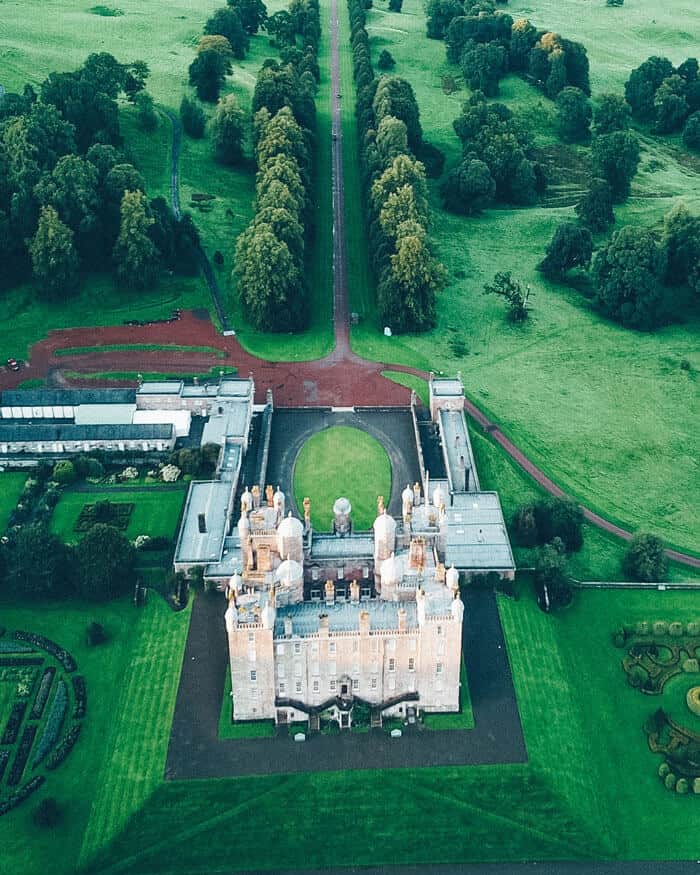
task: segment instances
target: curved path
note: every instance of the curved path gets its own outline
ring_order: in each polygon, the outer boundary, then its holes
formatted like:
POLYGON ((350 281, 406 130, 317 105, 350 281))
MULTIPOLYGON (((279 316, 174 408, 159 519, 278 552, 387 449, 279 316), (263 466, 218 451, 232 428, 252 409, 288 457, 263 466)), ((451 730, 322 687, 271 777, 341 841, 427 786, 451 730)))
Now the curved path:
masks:
MULTIPOLYGON (((61 370, 100 374, 107 371, 182 373, 207 372, 213 368, 235 366, 241 375, 254 374, 257 401, 264 402, 267 389, 272 389, 277 407, 329 406, 408 406, 412 392, 380 375, 388 369, 428 379, 429 374, 416 368, 369 361, 358 356, 350 349, 343 177, 338 19, 337 0, 331 0, 331 50, 334 318, 335 349, 323 359, 300 362, 269 362, 246 352, 234 337, 223 337, 213 326, 206 311, 187 312, 179 322, 146 326, 118 326, 56 330, 31 347, 28 367, 19 373, 0 372, 0 389, 15 386, 27 379, 59 375, 61 370), (116 344, 156 344, 212 347, 224 352, 224 359, 210 353, 159 350, 143 351, 129 350, 56 357, 59 348, 116 344)), ((467 414, 481 426, 525 472, 550 494, 563 497, 566 493, 523 453, 472 401, 466 400, 467 414)), ((178 162, 181 138, 180 121, 172 111, 164 110, 173 127, 171 193, 174 213, 179 214, 178 162)), ((220 323, 228 327, 215 274, 204 251, 200 249, 201 265, 220 323)), ((581 504, 586 520, 607 532, 628 541, 633 534, 581 504)), ((700 558, 671 548, 665 552, 674 561, 700 570, 700 558)), ((94 380, 70 380, 72 385, 96 385, 94 380)), ((111 381, 111 385, 124 385, 123 381, 111 381)))

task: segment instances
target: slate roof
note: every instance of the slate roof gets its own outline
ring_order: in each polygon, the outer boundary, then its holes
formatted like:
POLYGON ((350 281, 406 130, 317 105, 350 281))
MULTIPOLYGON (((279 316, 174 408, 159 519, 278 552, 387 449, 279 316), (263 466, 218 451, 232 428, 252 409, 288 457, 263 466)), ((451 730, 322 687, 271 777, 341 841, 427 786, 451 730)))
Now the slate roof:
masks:
POLYGON ((0 423, 0 442, 10 442, 101 441, 144 440, 169 440, 173 433, 173 424, 149 424, 135 425, 131 424, 89 425, 76 425, 72 423, 58 423, 4 424, 0 423))
POLYGON ((5 390, 0 393, 0 403, 4 406, 20 406, 31 407, 54 406, 77 406, 81 404, 135 404, 136 392, 135 388, 87 388, 85 389, 29 389, 5 390))

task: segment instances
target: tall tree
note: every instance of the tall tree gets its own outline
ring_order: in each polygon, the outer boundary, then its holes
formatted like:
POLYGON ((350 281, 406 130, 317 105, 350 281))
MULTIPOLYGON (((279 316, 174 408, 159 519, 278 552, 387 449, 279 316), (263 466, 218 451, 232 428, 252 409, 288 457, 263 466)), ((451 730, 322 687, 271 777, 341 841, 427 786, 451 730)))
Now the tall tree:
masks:
POLYGON ((119 234, 113 250, 113 258, 118 279, 127 288, 144 289, 155 285, 158 276, 159 266, 158 252, 148 232, 150 227, 154 224, 154 219, 149 214, 145 195, 140 191, 126 191, 122 199, 120 213, 121 220, 119 234))
POLYGON ((206 116, 202 108, 195 100, 183 95, 180 106, 180 118, 185 133, 192 138, 201 139, 204 135, 206 124, 206 116))
POLYGON ((540 263, 539 268, 545 275, 554 278, 560 278, 567 271, 575 267, 587 268, 590 263, 593 249, 591 233, 587 228, 583 228, 572 222, 562 222, 557 227, 547 248, 544 260, 540 263))
POLYGON ((593 142, 591 156, 595 175, 605 179, 609 184, 615 202, 623 202, 629 195, 632 179, 636 173, 640 158, 639 142, 635 135, 628 131, 614 131, 613 133, 596 137, 593 142))
POLYGON ((227 63, 225 59, 219 51, 212 49, 207 49, 196 56, 188 68, 189 81, 196 89, 199 99, 206 102, 216 102, 225 78, 227 63))
POLYGON ((106 601, 132 591, 135 583, 135 550, 126 537, 113 526, 99 523, 91 528, 75 548, 76 561, 75 566, 76 585, 81 596, 92 601, 106 601))
POLYGON ((204 33, 210 35, 218 34, 225 37, 229 41, 234 57, 238 59, 244 59, 250 44, 249 36, 244 27, 238 10, 228 6, 217 9, 207 21, 204 28, 204 33))
POLYGON ((46 206, 41 209, 36 232, 28 247, 32 261, 34 277, 45 295, 52 298, 63 298, 75 291, 78 275, 78 260, 73 241, 73 231, 61 222, 55 209, 51 206, 46 206))
POLYGON ((662 315, 664 297, 660 282, 665 272, 665 261, 664 252, 650 232, 636 227, 626 227, 614 233, 609 243, 598 251, 593 259, 592 272, 595 289, 593 305, 606 315, 628 327, 644 330, 652 330, 658 326, 662 315))
POLYGON ((451 170, 441 188, 441 194, 445 208, 449 211, 465 215, 474 215, 489 206, 493 201, 496 189, 496 185, 487 165, 483 161, 473 158, 467 158, 451 170))
POLYGON ((613 207, 612 189, 606 180, 595 178, 590 181, 588 190, 575 207, 575 211, 581 222, 594 232, 602 232, 615 222, 613 207))
POLYGON ((673 66, 667 58, 651 56, 631 73, 625 85, 625 96, 634 117, 641 120, 650 120, 654 115, 654 103, 656 91, 664 80, 673 74, 673 66))
POLYGON ((238 12, 243 26, 246 31, 249 35, 253 35, 257 33, 260 28, 264 29, 267 21, 267 10, 265 4, 260 0, 227 0, 228 4, 238 12))
POLYGON ((73 231, 78 250, 85 257, 89 256, 90 250, 96 247, 101 229, 100 210, 100 201, 98 193, 98 170, 91 162, 77 155, 66 155, 60 159, 49 176, 44 177, 35 187, 35 193, 41 205, 51 205, 57 209, 61 219, 73 231))
POLYGON ((559 135, 566 142, 586 141, 590 135, 590 127, 592 115, 590 104, 584 93, 578 88, 567 86, 560 91, 556 98, 557 120, 559 135))
POLYGON ((220 100, 211 124, 212 143, 216 159, 223 164, 234 165, 238 164, 242 161, 243 157, 244 115, 234 94, 230 94, 220 100))
POLYGON ((7 576, 10 587, 16 592, 37 598, 64 594, 68 589, 70 578, 70 551, 56 535, 52 534, 43 523, 22 526, 8 549, 7 562, 7 576))
POLYGON ((672 285, 677 285, 687 283, 700 292, 700 217, 689 212, 685 204, 680 202, 664 217, 662 244, 666 250, 667 260, 665 280, 672 285))
POLYGON ((379 81, 373 103, 374 110, 378 123, 384 116, 392 116, 401 120, 406 126, 409 146, 415 154, 419 151, 422 143, 422 133, 419 110, 413 89, 408 81, 398 76, 392 75, 383 75, 379 81))
POLYGON ((599 96, 594 113, 594 129, 597 136, 611 133, 617 130, 625 130, 629 128, 631 112, 629 105, 621 95, 610 93, 606 93, 599 96))

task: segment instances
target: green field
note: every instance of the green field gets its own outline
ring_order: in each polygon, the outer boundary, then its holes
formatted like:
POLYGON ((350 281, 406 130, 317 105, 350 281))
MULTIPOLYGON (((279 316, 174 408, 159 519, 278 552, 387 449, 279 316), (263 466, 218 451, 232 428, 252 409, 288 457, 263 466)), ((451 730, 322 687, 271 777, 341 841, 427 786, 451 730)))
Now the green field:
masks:
POLYGON ((384 495, 387 505, 391 494, 391 466, 386 451, 374 438, 358 429, 342 426, 334 426, 316 434, 304 444, 294 464, 294 490, 297 506, 301 508, 304 497, 308 496, 312 501, 311 515, 313 527, 319 531, 331 530, 332 508, 337 497, 344 496, 351 501, 353 526, 355 530, 369 530, 376 516, 377 496, 384 495))
MULTIPOLYGON (((631 529, 651 529, 682 549, 697 550, 697 533, 700 528, 700 471, 690 449, 696 442, 697 373, 700 368, 700 353, 697 341, 700 316, 696 309, 684 325, 672 325, 650 335, 625 330, 591 312, 584 298, 570 287, 544 282, 536 267, 558 220, 574 217, 572 207, 490 210, 480 218, 466 219, 443 212, 433 183, 431 199, 434 241, 451 279, 439 300, 437 329, 427 335, 386 338, 378 332, 371 316, 352 331, 353 349, 366 357, 452 373, 461 370, 467 393, 500 424, 504 432, 570 494, 631 529), (480 292, 496 270, 509 270, 532 287, 533 318, 522 328, 507 326, 501 302, 480 292), (692 363, 690 373, 679 368, 684 357, 692 363)), ((459 157, 459 144, 451 126, 468 92, 442 93, 441 76, 456 69, 446 64, 444 43, 425 38, 425 18, 419 0, 406 0, 401 15, 376 8, 367 14, 374 56, 387 47, 398 62, 394 72, 411 80, 419 104, 425 138, 446 152, 448 169, 459 157)), ((689 206, 700 207, 700 168, 683 159, 672 141, 644 136, 642 170, 634 182, 631 200, 618 211, 618 227, 629 222, 655 223, 682 196, 689 206)), ((556 22, 566 36, 583 41, 589 52, 594 90, 599 60, 621 42, 612 30, 606 47, 597 28, 610 11, 582 0, 544 3, 542 9, 560 8, 556 22)), ((503 83, 502 98, 532 123, 544 117, 544 142, 551 141, 551 105, 537 90, 510 76, 503 83)), ((624 64, 639 63, 653 51, 649 36, 633 31, 625 41, 624 64)), ((698 18, 690 15, 683 21, 700 43, 698 18)), ((670 9, 685 10, 689 4, 678 0, 658 20, 671 21, 670 9)), ((630 69, 623 65, 614 86, 619 90, 630 69)), ((690 46, 686 41, 673 56, 677 61, 690 46)), ((628 6, 613 12, 623 22, 628 6)))
POLYGON ((142 534, 175 538, 181 509, 185 494, 185 483, 181 488, 161 490, 154 486, 150 491, 130 492, 127 486, 84 492, 73 491, 68 489, 63 492, 51 518, 51 530, 68 543, 76 543, 82 536, 74 531, 74 525, 84 505, 102 500, 124 503, 134 503, 135 507, 130 517, 128 527, 124 534, 131 540, 142 534))
POLYGON ((4 532, 6 528, 11 514, 16 505, 23 490, 27 477, 26 473, 16 472, 2 472, 0 475, 0 533, 4 532))

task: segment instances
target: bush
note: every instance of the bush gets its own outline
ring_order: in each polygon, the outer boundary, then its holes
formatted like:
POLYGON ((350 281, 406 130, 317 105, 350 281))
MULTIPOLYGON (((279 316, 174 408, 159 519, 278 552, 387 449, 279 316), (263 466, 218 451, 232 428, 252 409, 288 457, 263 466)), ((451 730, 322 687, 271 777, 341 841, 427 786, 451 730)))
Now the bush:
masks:
POLYGON ((667 789, 674 790, 677 781, 677 777, 673 772, 669 771, 664 779, 664 783, 667 789))
POLYGON ((635 634, 642 636, 647 636, 650 634, 651 628, 649 621, 640 621, 635 624, 635 634))
POLYGON ((51 770, 58 767, 68 755, 77 741, 81 730, 81 724, 76 724, 69 730, 60 743, 49 756, 46 762, 46 767, 51 770))
POLYGON ((34 700, 30 715, 31 719, 39 720, 43 714, 44 709, 52 686, 55 673, 55 669, 51 666, 44 670, 38 690, 34 700))
POLYGON ((686 631, 687 635, 694 637, 700 636, 700 623, 696 621, 689 621, 686 625, 686 631))
POLYGON ((105 629, 99 622, 93 621, 88 626, 86 632, 86 638, 89 646, 95 646, 106 642, 107 636, 105 629))
POLYGON ((52 797, 46 797, 35 808, 32 815, 32 820, 35 826, 43 828, 53 828, 61 821, 62 813, 60 808, 56 799, 52 797))
POLYGON ((676 792, 680 794, 687 794, 689 789, 688 782, 686 778, 680 778, 677 782, 675 788, 676 792))
POLYGON ((684 631, 684 627, 682 623, 677 621, 670 622, 668 630, 669 634, 674 637, 679 637, 683 635, 684 631))
POLYGON ((204 135, 206 124, 206 116, 202 108, 194 99, 190 99, 187 95, 184 95, 180 105, 180 119, 185 133, 192 138, 201 139, 204 135))
POLYGON ((383 49, 380 55, 378 60, 377 65, 379 69, 384 71, 392 69, 395 65, 396 61, 388 50, 383 49))
POLYGON ((668 635, 668 623, 662 620, 658 620, 653 622, 652 626, 653 632, 654 637, 662 637, 668 635))
POLYGON ((695 778, 693 781, 692 787, 693 793, 698 794, 700 794, 700 778, 695 778))
POLYGON ((86 713, 87 695, 85 678, 82 676, 72 676, 72 682, 75 700, 75 707, 73 715, 75 719, 82 719, 86 713))
POLYGON ((659 777, 663 779, 668 775, 671 770, 667 762, 664 761, 659 765, 658 772, 659 777))
POLYGON ((56 691, 46 723, 34 756, 33 767, 36 768, 54 746, 58 740, 68 707, 68 694, 65 682, 61 680, 57 685, 56 691))
POLYGON ((613 632, 612 637, 612 641, 614 646, 618 648, 624 647, 625 643, 626 637, 624 629, 620 628, 613 632))
POLYGON ((75 482, 77 476, 73 463, 69 460, 61 460, 54 465, 52 477, 58 484, 65 485, 75 482))

